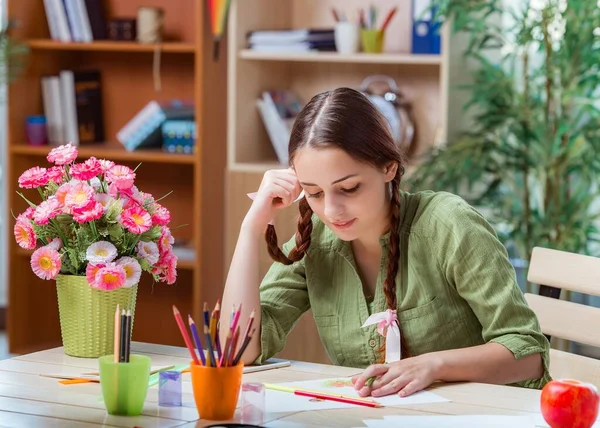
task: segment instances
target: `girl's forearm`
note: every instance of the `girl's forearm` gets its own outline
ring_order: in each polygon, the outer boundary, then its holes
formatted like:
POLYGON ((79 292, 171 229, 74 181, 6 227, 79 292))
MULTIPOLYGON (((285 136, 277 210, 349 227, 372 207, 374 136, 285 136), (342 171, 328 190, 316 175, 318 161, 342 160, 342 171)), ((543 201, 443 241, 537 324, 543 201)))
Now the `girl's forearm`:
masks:
POLYGON ((259 291, 259 255, 262 232, 244 222, 241 228, 227 278, 223 296, 220 320, 220 338, 221 344, 225 343, 230 321, 231 309, 234 304, 237 308, 242 303, 242 313, 238 324, 243 334, 248 318, 252 310, 256 311, 253 326, 257 329, 252 339, 244 353, 242 360, 245 364, 253 362, 260 353, 260 327, 261 323, 259 291))
POLYGON ((472 347, 436 352, 429 355, 438 360, 438 374, 437 379, 448 382, 457 381, 467 381, 500 384, 507 384, 532 379, 537 379, 543 377, 543 366, 541 354, 537 353, 515 360, 513 353, 501 344, 492 342, 486 344, 472 347))

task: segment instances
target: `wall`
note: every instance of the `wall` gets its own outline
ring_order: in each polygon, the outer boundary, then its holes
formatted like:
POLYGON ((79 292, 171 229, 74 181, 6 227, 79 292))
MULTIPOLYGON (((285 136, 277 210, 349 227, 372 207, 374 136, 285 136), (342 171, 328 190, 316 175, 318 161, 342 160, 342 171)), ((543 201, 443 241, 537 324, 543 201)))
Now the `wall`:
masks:
MULTIPOLYGON (((4 84, 0 88, 0 190, 0 285, 0 307, 5 307, 7 304, 7 285, 8 281, 7 264, 8 253, 9 219, 5 218, 7 211, 6 207, 7 201, 4 179, 5 180, 7 155, 6 108, 4 101, 6 98, 6 88, 4 84)), ((6 17, 6 1, 0 0, 0 24, 4 25, 6 17)))

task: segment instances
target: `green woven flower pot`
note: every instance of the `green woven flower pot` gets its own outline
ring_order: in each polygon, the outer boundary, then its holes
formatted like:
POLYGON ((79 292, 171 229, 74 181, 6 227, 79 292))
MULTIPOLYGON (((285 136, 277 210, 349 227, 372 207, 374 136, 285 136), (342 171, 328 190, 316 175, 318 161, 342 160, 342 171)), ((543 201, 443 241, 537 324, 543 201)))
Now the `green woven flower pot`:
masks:
POLYGON ((95 358, 113 353, 114 341, 114 319, 117 303, 122 308, 131 309, 133 332, 133 326, 137 289, 137 284, 129 288, 121 288, 111 291, 103 291, 91 288, 88 284, 85 276, 63 275, 58 275, 56 279, 61 332, 64 351, 67 355, 78 357, 95 358))

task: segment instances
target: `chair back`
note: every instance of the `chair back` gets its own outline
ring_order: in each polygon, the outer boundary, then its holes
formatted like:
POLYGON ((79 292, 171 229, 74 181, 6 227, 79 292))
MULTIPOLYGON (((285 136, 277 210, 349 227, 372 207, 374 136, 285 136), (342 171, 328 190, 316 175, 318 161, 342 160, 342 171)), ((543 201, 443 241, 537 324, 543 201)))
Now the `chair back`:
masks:
MULTIPOLYGON (((535 247, 532 253, 527 280, 540 286, 540 294, 525 293, 525 299, 537 316, 543 333, 548 336, 593 346, 600 347, 600 308, 593 307, 560 299, 561 289, 591 295, 600 296, 600 258, 543 248, 535 247)), ((552 349, 550 353, 550 373, 553 378, 574 378, 593 383, 600 388, 600 360, 552 349)))

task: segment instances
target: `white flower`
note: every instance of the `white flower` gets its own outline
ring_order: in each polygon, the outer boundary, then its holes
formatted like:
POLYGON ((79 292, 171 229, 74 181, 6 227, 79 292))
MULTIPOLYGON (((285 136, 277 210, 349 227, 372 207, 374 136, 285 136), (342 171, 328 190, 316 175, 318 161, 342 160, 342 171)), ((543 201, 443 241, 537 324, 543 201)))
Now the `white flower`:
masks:
POLYGON ((110 203, 115 200, 109 195, 105 193, 97 193, 95 196, 95 200, 100 203, 103 207, 105 213, 107 212, 110 206, 110 203))
POLYGON ((97 177, 93 177, 90 181, 90 184, 94 189, 98 190, 101 186, 101 182, 97 177))
POLYGON ((48 243, 48 246, 53 248, 58 251, 63 247, 63 244, 60 238, 54 238, 53 240, 48 243))
POLYGON ((131 287, 139 282, 141 275, 142 270, 140 265, 136 259, 132 257, 123 257, 116 261, 116 264, 123 267, 126 274, 126 278, 123 287, 127 288, 131 287))
POLYGON ((86 258, 90 263, 94 264, 103 263, 103 264, 111 262, 116 258, 117 254, 117 250, 115 246, 111 243, 107 241, 99 241, 89 246, 86 252, 86 258))
POLYGON ((137 256, 147 261, 150 266, 154 265, 159 259, 159 250, 157 244, 151 241, 149 242, 140 241, 137 245, 137 256))

